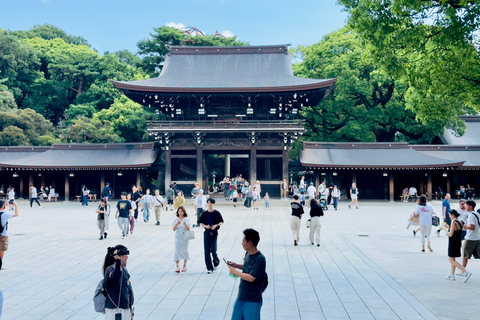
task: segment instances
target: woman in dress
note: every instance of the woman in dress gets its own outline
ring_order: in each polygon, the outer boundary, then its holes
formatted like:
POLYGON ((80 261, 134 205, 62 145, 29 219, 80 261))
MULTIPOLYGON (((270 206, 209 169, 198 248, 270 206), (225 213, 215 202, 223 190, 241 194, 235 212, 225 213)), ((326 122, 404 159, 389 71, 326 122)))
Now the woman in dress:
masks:
POLYGON ((175 231, 175 249, 174 258, 176 265, 176 273, 180 273, 179 262, 182 258, 184 261, 182 272, 186 272, 187 268, 186 269, 187 260, 189 260, 188 245, 188 241, 185 241, 184 236, 184 232, 190 230, 191 223, 187 217, 186 209, 182 205, 177 209, 176 216, 173 222, 173 231, 175 231))
POLYGON ((434 210, 431 204, 427 203, 427 197, 423 193, 418 200, 418 204, 414 213, 415 216, 419 216, 419 221, 420 227, 422 248, 422 252, 425 252, 425 237, 427 237, 428 247, 429 251, 432 252, 430 236, 432 227, 432 215, 436 215, 435 214, 434 210))
POLYGON ((116 320, 117 318, 116 314, 121 312, 121 319, 133 319, 133 310, 132 308, 134 300, 133 291, 130 281, 130 276, 126 268, 129 252, 125 246, 121 245, 116 245, 118 246, 108 248, 103 267, 103 273, 108 296, 105 303, 105 320, 116 320))
POLYGON ((252 193, 252 197, 253 207, 254 211, 255 209, 258 210, 258 205, 259 193, 256 189, 256 187, 254 187, 252 193))
POLYGON ((177 210, 181 207, 185 206, 185 200, 183 192, 180 190, 179 189, 177 196, 174 200, 174 204, 175 210, 177 210))
POLYGON ((451 223, 447 232, 448 237, 449 235, 448 255, 451 266, 451 271, 450 275, 446 276, 445 279, 455 281, 455 268, 459 269, 464 277, 464 282, 468 281, 471 275, 471 273, 465 270, 465 269, 460 263, 456 261, 456 257, 461 257, 461 235, 463 224, 457 218, 461 215, 455 210, 449 210, 449 216, 451 220, 451 223))
POLYGON ((261 181, 257 180, 254 186, 254 188, 257 192, 258 194, 258 198, 261 198, 261 187, 260 182, 261 181))

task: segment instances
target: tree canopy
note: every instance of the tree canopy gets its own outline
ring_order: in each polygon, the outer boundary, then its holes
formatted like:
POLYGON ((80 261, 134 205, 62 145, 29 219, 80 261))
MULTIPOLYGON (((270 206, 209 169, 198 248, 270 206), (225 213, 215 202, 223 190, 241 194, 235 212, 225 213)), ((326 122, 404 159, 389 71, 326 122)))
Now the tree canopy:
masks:
POLYGON ((317 106, 305 108, 301 115, 305 118, 307 131, 305 138, 320 141, 356 141, 391 142, 401 139, 406 139, 417 142, 428 142, 434 135, 442 132, 442 127, 432 122, 426 126, 416 121, 414 112, 406 109, 404 97, 408 86, 404 81, 395 80, 374 63, 363 59, 366 50, 364 41, 354 32, 347 27, 323 37, 322 42, 300 49, 304 61, 294 66, 295 75, 311 78, 338 78, 336 85, 328 97, 317 106))
POLYGON ((473 112, 477 114, 480 109, 480 58, 479 54, 480 0, 436 0, 424 1, 402 0, 339 0, 340 4, 344 5, 350 14, 349 24, 366 42, 368 51, 366 55, 369 59, 380 63, 385 71, 396 79, 402 78, 407 82, 408 88, 405 97, 407 105, 423 122, 434 121, 459 129, 459 115, 473 112))
POLYGON ((144 39, 137 43, 138 52, 143 58, 140 65, 145 72, 152 77, 158 76, 163 66, 165 56, 168 52, 168 46, 182 45, 191 46, 245 46, 249 43, 237 41, 237 37, 224 37, 220 35, 201 35, 199 34, 191 35, 183 31, 173 27, 161 26, 162 27, 155 28, 153 33, 150 34, 150 38, 144 39))

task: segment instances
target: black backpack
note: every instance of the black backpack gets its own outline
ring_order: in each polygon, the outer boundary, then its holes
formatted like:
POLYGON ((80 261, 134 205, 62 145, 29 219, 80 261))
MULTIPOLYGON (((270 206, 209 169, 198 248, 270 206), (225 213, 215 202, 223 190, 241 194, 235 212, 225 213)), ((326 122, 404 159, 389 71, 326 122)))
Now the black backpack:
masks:
MULTIPOLYGON (((5 224, 5 226, 1 225, 1 222, 0 225, 0 233, 1 233, 5 230, 3 229, 8 229, 8 220, 5 224)), ((0 212, 0 223, 1 221, 1 217, 4 212, 0 212)))

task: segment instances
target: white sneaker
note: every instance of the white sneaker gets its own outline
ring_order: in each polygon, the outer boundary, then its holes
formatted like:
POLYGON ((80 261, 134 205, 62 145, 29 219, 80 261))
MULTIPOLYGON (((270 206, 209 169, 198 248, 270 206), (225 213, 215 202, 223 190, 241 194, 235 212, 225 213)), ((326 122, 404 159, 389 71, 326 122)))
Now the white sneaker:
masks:
POLYGON ((456 273, 454 274, 456 275, 461 276, 465 275, 459 270, 458 269, 456 273))
POLYGON ((455 275, 449 275, 444 278, 447 280, 455 281, 455 275))
POLYGON ((466 271, 464 275, 464 279, 463 281, 464 283, 468 281, 472 274, 471 272, 466 271))

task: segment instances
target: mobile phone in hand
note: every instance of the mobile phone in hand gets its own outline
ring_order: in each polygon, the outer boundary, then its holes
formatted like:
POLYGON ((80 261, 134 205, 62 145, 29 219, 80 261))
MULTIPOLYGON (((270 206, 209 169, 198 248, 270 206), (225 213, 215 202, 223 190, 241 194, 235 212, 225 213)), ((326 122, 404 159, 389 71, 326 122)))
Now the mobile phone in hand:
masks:
POLYGON ((228 261, 224 258, 223 257, 223 261, 228 265, 230 265, 228 261))

